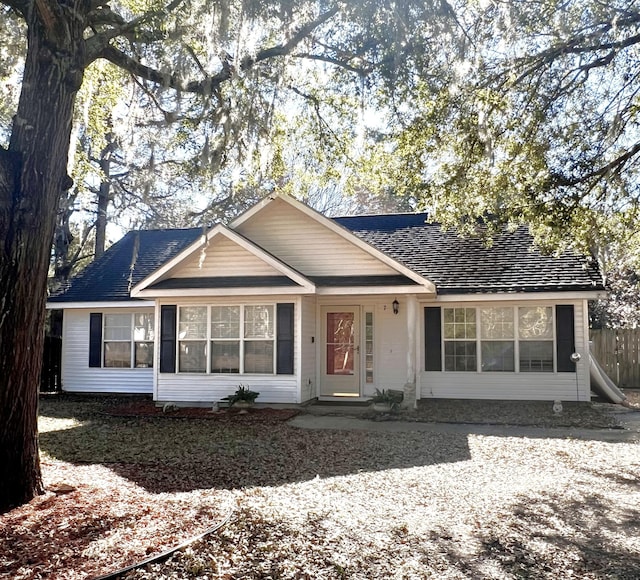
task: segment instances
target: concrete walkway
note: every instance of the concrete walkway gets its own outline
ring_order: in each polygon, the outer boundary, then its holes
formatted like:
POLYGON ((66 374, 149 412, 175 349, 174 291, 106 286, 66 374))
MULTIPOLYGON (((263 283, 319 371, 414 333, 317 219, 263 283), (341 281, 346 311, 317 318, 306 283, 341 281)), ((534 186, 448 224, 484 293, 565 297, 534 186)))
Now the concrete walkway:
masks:
POLYGON ((389 420, 368 420, 346 415, 320 415, 303 413, 290 420, 289 424, 295 427, 305 429, 358 430, 392 433, 414 431, 432 433, 473 434, 490 436, 539 438, 569 438, 610 442, 640 442, 640 412, 634 411, 625 414, 619 418, 625 427, 621 429, 590 429, 566 427, 562 428, 553 428, 455 423, 443 423, 389 420))

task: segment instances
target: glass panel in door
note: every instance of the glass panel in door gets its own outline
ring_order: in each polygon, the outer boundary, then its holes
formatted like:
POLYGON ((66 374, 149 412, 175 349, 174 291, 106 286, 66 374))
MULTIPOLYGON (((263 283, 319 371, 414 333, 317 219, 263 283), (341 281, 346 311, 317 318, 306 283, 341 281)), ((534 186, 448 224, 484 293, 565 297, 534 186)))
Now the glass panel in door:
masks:
POLYGON ((360 383, 359 372, 359 363, 360 351, 358 341, 359 336, 358 327, 358 311, 356 307, 347 307, 333 308, 325 307, 323 314, 324 345, 323 376, 321 394, 325 396, 344 396, 348 397, 359 396, 360 383))
POLYGON ((327 317, 326 370, 328 375, 354 375, 354 322, 355 314, 352 312, 328 312, 327 317))

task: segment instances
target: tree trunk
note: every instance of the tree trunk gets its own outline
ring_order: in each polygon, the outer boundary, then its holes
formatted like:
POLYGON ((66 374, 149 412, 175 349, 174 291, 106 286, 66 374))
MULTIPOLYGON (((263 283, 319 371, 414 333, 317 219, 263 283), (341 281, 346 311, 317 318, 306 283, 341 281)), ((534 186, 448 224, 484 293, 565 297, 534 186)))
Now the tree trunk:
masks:
POLYGON ((42 491, 38 446, 37 421, 39 377, 42 362, 47 274, 60 194, 70 186, 66 170, 75 95, 80 85, 84 68, 83 16, 88 8, 84 1, 62 2, 40 0, 30 4, 25 16, 28 28, 28 49, 18 110, 15 117, 8 151, 1 150, 0 158, 0 513, 28 501, 42 491))
POLYGON ((107 144, 103 149, 99 160, 99 165, 102 172, 101 182, 99 188, 97 199, 97 214, 95 230, 95 246, 94 259, 98 259, 104 254, 106 243, 107 209, 111 200, 111 182, 110 177, 111 163, 111 159, 115 146, 113 142, 113 135, 109 132, 106 136, 107 144))

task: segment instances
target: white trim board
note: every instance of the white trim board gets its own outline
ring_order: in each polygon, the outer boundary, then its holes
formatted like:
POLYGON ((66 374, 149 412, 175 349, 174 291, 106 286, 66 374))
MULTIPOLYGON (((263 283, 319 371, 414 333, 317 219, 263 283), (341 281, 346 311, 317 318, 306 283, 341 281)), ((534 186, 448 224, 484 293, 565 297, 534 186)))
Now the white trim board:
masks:
POLYGON ((543 292, 485 293, 475 293, 438 295, 434 302, 488 302, 511 301, 534 301, 545 300, 564 301, 587 300, 594 300, 603 298, 608 294, 604 291, 569 291, 563 292, 555 291, 543 292))
POLYGON ((155 301, 149 300, 129 300, 125 301, 119 301, 79 302, 46 302, 46 310, 79 309, 94 309, 117 308, 136 308, 155 307, 155 301))

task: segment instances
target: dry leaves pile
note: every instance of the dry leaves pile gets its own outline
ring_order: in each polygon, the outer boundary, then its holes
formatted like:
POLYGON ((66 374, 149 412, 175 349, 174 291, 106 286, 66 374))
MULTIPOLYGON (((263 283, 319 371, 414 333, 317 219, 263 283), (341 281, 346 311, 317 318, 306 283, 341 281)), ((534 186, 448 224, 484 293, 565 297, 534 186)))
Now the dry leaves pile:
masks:
POLYGON ((540 578, 637 579, 640 568, 640 453, 637 444, 474 436, 463 439, 424 433, 419 439, 409 433, 369 434, 365 437, 381 451, 395 445, 405 465, 387 469, 360 471, 347 475, 320 478, 274 487, 259 487, 238 492, 239 510, 228 526, 164 563, 129 573, 128 580, 164 578, 260 579, 267 578, 305 579, 540 578), (435 450, 450 450, 449 460, 439 461, 435 450))
POLYGON ((468 433, 312 431, 294 429, 275 416, 247 419, 113 417, 105 413, 105 401, 44 401, 41 442, 47 495, 0 517, 0 576, 10 578, 89 578, 111 571, 170 547, 222 520, 231 505, 236 509, 228 525, 166 561, 130 573, 127 578, 395 578, 637 578, 640 567, 640 448, 634 443, 477 436, 468 433))

